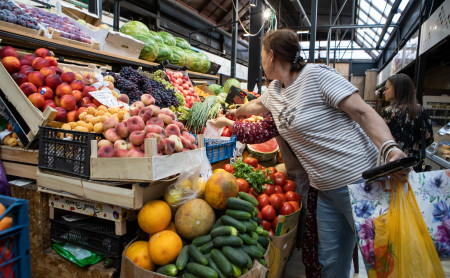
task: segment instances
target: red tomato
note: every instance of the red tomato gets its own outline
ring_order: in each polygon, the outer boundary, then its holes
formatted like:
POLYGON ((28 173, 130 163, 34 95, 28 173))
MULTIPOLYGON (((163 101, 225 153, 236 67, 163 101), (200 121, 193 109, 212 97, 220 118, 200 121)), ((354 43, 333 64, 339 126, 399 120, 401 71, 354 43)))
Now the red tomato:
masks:
POLYGON ((275 234, 273 230, 271 228, 269 231, 269 235, 271 236, 275 236, 275 234))
POLYGON ((228 172, 231 173, 233 173, 235 170, 232 165, 228 164, 226 164, 222 166, 222 170, 223 169, 228 172))
POLYGON ((232 135, 232 133, 230 129, 226 128, 224 128, 222 133, 221 136, 227 137, 231 137, 232 135))
POLYGON ((287 200, 286 196, 285 195, 285 194, 278 193, 275 195, 279 195, 283 202, 286 202, 287 200))
POLYGON ((282 187, 278 185, 275 185, 274 188, 274 194, 278 194, 276 193, 282 194, 284 193, 282 187))
POLYGON ((269 231, 272 227, 272 223, 263 219, 261 222, 261 227, 262 225, 263 229, 269 231))
POLYGON ((299 202, 301 201, 301 197, 300 194, 297 193, 292 191, 288 191, 288 193, 287 191, 285 195, 288 202, 289 201, 294 201, 299 202))
POLYGON ((266 205, 266 206, 262 208, 261 212, 263 219, 272 222, 274 218, 275 220, 276 214, 276 212, 274 208, 270 205, 266 205))
POLYGON ((273 174, 277 172, 277 171, 275 167, 268 167, 265 171, 265 175, 266 177, 270 177, 273 181, 273 174))
POLYGON ((274 173, 274 179, 273 177, 275 185, 284 186, 286 182, 286 176, 285 174, 281 172, 274 173))
POLYGON ((279 210, 279 214, 282 215, 287 215, 291 214, 295 212, 295 209, 293 205, 288 202, 284 202, 279 210))
POLYGON ((295 211, 299 210, 300 209, 299 204, 298 202, 294 201, 288 201, 289 203, 293 205, 295 211))
POLYGON ((239 191, 242 192, 248 192, 249 188, 249 185, 247 181, 241 178, 239 178, 236 180, 239 187, 239 191))
POLYGON ((263 192, 266 194, 269 196, 270 196, 275 193, 275 190, 273 185, 269 184, 264 184, 265 187, 266 185, 266 190, 263 192))
POLYGON ((260 194, 257 198, 259 205, 258 203, 258 208, 261 209, 265 206, 269 204, 270 200, 269 202, 269 196, 265 194, 260 194))
MULTIPOLYGON (((248 191, 249 194, 254 196, 254 191, 255 193, 254 188, 250 188, 248 191)), ((256 200, 256 197, 255 198, 256 200)))
POLYGON ((254 168, 258 167, 258 162, 256 158, 249 157, 245 157, 243 161, 245 163, 254 167, 254 168))
POLYGON ((256 169, 260 169, 261 170, 263 168, 259 163, 256 168, 256 169))
POLYGON ((295 191, 296 187, 293 181, 291 180, 286 180, 286 182, 284 186, 283 187, 284 192, 293 191, 295 191))
POLYGON ((278 216, 276 217, 275 218, 272 223, 272 227, 274 231, 276 231, 277 225, 279 221, 279 217, 278 216))
POLYGON ((262 216, 261 212, 257 207, 258 211, 257 217, 262 220, 262 216))
POLYGON ((279 209, 281 207, 282 201, 281 197, 277 194, 273 194, 269 197, 270 205, 272 205, 275 209, 279 209))

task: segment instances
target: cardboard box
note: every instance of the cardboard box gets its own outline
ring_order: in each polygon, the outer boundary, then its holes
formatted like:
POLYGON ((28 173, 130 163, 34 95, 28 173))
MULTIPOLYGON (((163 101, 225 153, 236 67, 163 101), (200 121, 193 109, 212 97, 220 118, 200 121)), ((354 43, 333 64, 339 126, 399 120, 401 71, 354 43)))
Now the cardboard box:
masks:
POLYGON ((270 241, 268 251, 269 249, 269 260, 267 260, 267 264, 269 269, 267 277, 270 278, 281 278, 283 274, 285 265, 290 256, 292 249, 295 245, 295 242, 297 234, 297 226, 296 226, 283 236, 269 236, 270 241))
POLYGON ((66 3, 58 1, 55 6, 56 9, 58 13, 59 14, 63 13, 68 16, 76 20, 81 19, 92 25, 97 26, 101 24, 102 24, 102 20, 96 15, 80 9, 80 8, 73 5, 70 5, 66 3))
POLYGON ((105 39, 105 42, 102 50, 106 52, 122 56, 131 58, 138 59, 143 48, 145 44, 141 41, 135 39, 130 36, 124 34, 119 32, 109 31, 105 39))
POLYGON ((300 204, 300 209, 293 213, 289 215, 279 215, 278 218, 279 220, 276 228, 274 232, 276 236, 282 236, 288 233, 292 230, 297 227, 302 206, 301 202, 300 204))

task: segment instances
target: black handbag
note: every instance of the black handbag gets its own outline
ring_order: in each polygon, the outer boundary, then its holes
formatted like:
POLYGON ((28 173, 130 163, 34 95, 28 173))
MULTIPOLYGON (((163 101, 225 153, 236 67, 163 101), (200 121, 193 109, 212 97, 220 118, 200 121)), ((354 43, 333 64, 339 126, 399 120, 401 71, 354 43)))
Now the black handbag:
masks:
POLYGON ((417 172, 423 172, 432 170, 430 165, 425 165, 426 151, 426 126, 425 121, 422 116, 421 113, 418 118, 420 132, 421 138, 420 146, 419 159, 419 163, 413 169, 417 172))

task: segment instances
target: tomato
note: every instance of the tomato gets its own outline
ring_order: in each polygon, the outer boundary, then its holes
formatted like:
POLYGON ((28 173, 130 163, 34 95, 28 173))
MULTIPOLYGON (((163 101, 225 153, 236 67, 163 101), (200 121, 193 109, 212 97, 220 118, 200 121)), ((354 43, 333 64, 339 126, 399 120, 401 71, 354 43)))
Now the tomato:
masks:
POLYGON ((274 188, 274 194, 278 194, 276 193, 282 194, 284 193, 282 187, 278 185, 275 185, 274 188))
POLYGON ((269 198, 270 205, 274 206, 273 207, 273 208, 278 209, 280 208, 282 204, 282 200, 280 196, 277 194, 272 194, 269 198))
POLYGON ((294 201, 288 201, 289 203, 293 205, 295 211, 299 210, 300 209, 299 204, 298 202, 294 201))
POLYGON ((257 217, 262 220, 262 216, 261 212, 257 207, 258 211, 257 217))
POLYGON ((279 217, 278 216, 276 217, 275 218, 272 223, 272 227, 275 232, 279 221, 279 217))
POLYGON ((269 231, 269 235, 271 236, 275 236, 275 234, 273 230, 271 228, 269 231))
POLYGON ((272 223, 263 219, 261 222, 261 227, 262 225, 263 229, 269 231, 272 227, 272 223))
POLYGON ((269 184, 264 184, 265 187, 266 185, 266 190, 263 192, 266 194, 269 196, 270 196, 275 193, 274 189, 275 190, 273 185, 269 184))
POLYGON ((276 215, 276 212, 274 208, 270 205, 266 205, 266 206, 262 208, 261 212, 263 219, 271 222, 275 219, 276 215))
POLYGON ((276 195, 279 195, 283 202, 284 202, 288 201, 285 195, 285 194, 280 193, 276 193, 276 195))
POLYGON ((300 194, 297 193, 292 191, 289 191, 285 193, 285 194, 287 201, 294 201, 299 202, 301 201, 301 197, 300 194))
POLYGON ((291 214, 295 212, 295 209, 293 205, 288 202, 284 202, 279 210, 279 214, 282 215, 287 215, 291 214))
POLYGON ((229 113, 226 113, 225 117, 228 119, 233 120, 234 120, 233 114, 229 113))
POLYGON ((226 137, 231 137, 232 135, 232 131, 227 127, 226 126, 223 130, 222 134, 220 135, 226 137))
POLYGON ((249 189, 249 185, 247 181, 241 178, 239 178, 236 180, 239 187, 239 191, 241 192, 245 192, 247 193, 249 189))
POLYGON ((269 204, 270 200, 269 202, 269 196, 265 194, 260 194, 257 198, 259 205, 258 203, 258 208, 261 209, 265 206, 269 204))
MULTIPOLYGON (((249 194, 254 196, 255 190, 254 192, 254 188, 249 188, 248 192, 249 194)), ((256 197, 255 198, 256 200, 256 197)))
POLYGON ((261 170, 263 168, 259 163, 255 169, 260 169, 261 170))
POLYGON ((286 180, 286 182, 284 186, 283 187, 284 192, 293 191, 295 191, 296 187, 296 186, 292 180, 286 180))
POLYGON ((275 185, 284 186, 286 182, 286 176, 285 174, 281 172, 274 173, 274 179, 273 177, 275 185))
POLYGON ((248 156, 244 158, 243 162, 254 167, 254 168, 258 167, 258 162, 256 158, 253 158, 248 156))
POLYGON ((230 173, 234 173, 235 170, 232 165, 228 164, 226 164, 222 166, 222 170, 223 169, 228 172, 230 173))
POLYGON ((266 171, 271 174, 269 175, 273 177, 273 174, 277 173, 277 171, 275 167, 268 167, 266 171))

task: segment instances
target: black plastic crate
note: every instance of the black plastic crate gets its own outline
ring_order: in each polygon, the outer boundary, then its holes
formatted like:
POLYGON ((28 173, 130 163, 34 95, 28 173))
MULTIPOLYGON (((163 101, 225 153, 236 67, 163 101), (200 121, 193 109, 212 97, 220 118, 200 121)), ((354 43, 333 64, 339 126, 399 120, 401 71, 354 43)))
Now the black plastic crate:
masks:
POLYGON ((207 74, 212 75, 216 75, 220 69, 221 67, 222 66, 214 62, 211 62, 211 66, 210 67, 206 73, 207 74))
POLYGON ((103 138, 103 134, 76 131, 59 129, 41 126, 39 130, 39 146, 38 167, 45 169, 58 171, 86 178, 90 177, 91 140, 98 140, 103 138))

